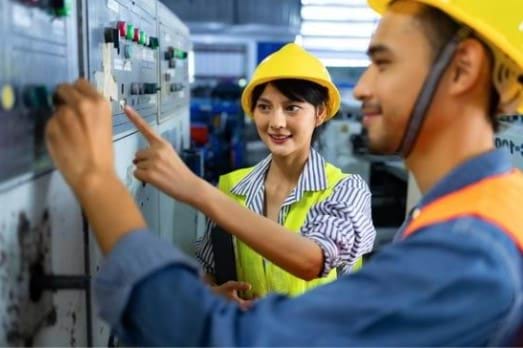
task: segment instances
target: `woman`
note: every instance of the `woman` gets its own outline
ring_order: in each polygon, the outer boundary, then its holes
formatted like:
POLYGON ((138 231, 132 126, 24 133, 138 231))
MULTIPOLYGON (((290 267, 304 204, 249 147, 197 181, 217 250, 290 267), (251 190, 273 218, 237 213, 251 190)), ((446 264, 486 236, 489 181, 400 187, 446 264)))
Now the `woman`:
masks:
MULTIPOLYGON (((362 255, 371 251, 375 233, 371 218, 370 193, 366 183, 357 175, 348 175, 326 162, 311 146, 315 129, 337 113, 340 103, 340 96, 327 71, 320 61, 296 44, 288 44, 262 62, 258 67, 242 95, 242 109, 254 120, 260 137, 272 154, 252 168, 242 169, 220 177, 219 191, 210 186, 195 206, 209 217, 208 230, 197 248, 197 257, 202 263, 212 283, 214 274, 214 254, 211 235, 216 223, 234 237, 234 254, 238 282, 228 282, 214 289, 246 306, 247 300, 275 292, 291 295, 298 295, 315 286, 329 282, 336 278, 337 270, 348 271, 360 260, 362 255)), ((158 187, 175 198, 183 200, 183 195, 174 193, 176 182, 181 185, 180 170, 155 170, 153 164, 172 155, 156 156, 153 149, 137 152, 137 177, 158 187)), ((172 167, 181 168, 178 157, 172 167)))

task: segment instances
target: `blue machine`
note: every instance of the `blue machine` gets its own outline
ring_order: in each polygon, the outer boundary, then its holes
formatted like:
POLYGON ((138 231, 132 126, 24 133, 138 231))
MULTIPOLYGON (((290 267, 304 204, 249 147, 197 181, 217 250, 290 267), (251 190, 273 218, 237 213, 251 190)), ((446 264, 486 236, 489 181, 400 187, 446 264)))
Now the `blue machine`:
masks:
MULTIPOLYGON (((226 98, 215 93, 211 93, 211 97, 193 97, 191 100, 191 139, 193 146, 203 151, 205 170, 204 168, 205 177, 208 181, 216 183, 220 175, 245 166, 244 116, 239 103, 238 93, 234 93, 234 98, 226 98)), ((215 88, 224 91, 223 85, 215 88)))

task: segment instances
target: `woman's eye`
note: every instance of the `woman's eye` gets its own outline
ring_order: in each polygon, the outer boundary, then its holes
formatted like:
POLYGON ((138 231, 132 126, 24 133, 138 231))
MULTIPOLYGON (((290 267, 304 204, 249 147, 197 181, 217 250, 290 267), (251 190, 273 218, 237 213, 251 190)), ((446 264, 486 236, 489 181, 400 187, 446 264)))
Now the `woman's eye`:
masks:
POLYGON ((261 111, 266 111, 270 109, 269 105, 265 104, 257 104, 257 108, 261 111))
POLYGON ((292 112, 296 112, 301 109, 300 108, 298 105, 297 105, 291 105, 287 107, 287 111, 292 112))

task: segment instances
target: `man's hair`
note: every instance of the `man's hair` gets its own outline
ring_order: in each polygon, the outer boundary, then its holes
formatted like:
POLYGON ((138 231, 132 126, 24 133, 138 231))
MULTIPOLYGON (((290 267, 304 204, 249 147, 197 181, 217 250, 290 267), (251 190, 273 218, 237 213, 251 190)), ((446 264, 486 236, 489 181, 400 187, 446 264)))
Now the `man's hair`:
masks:
MULTIPOLYGON (((434 7, 419 3, 420 9, 416 15, 419 24, 426 36, 432 50, 431 55, 432 61, 435 61, 444 47, 453 37, 458 31, 462 25, 456 21, 446 13, 434 7)), ((499 101, 499 95, 492 81, 490 85, 489 105, 487 110, 490 123, 496 132, 499 128, 499 120, 497 116, 497 108, 499 101)), ((480 38, 475 38, 483 44, 492 63, 494 63, 494 57, 490 48, 480 38)), ((391 6, 394 3, 403 0, 395 0, 390 3, 391 6)))

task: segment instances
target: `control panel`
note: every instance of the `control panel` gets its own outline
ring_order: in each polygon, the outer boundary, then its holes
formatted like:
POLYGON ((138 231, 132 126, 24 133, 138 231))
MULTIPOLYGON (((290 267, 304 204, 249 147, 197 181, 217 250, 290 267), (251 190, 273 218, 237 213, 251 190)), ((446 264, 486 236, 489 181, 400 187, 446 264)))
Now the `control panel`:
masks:
POLYGON ((2 0, 0 4, 0 34, 3 39, 0 48, 0 118, 2 126, 0 128, 0 182, 27 172, 38 174, 50 169, 51 165, 46 152, 43 136, 44 126, 51 113, 52 107, 52 95, 57 84, 66 81, 71 81, 78 76, 78 45, 77 40, 76 1, 72 0, 52 1, 27 0, 23 1, 10 1, 2 0))
MULTIPOLYGON (((180 236, 195 229, 195 217, 201 219, 194 210, 181 211, 173 200, 135 178, 133 160, 135 152, 147 145, 123 113, 122 105, 130 104, 159 132, 166 133, 179 152, 189 145, 189 121, 188 54, 191 47, 187 27, 173 14, 156 0, 0 0, 0 34, 3 39, 0 48, 0 324, 0 346, 113 346, 116 341, 108 326, 99 319, 91 287, 92 278, 99 269, 103 259, 81 208, 60 173, 54 171, 45 147, 44 128, 55 107, 53 98, 57 85, 84 76, 107 98, 112 107, 115 168, 118 176, 134 198, 152 232, 180 236), (157 12, 160 6, 162 10, 163 25, 157 12), (160 117, 160 110, 165 110, 165 117, 160 117), (170 78, 159 79, 168 72, 170 78), (159 227, 165 222, 170 222, 165 228, 159 227)), ((171 242, 183 244, 182 240, 171 238, 171 242)))
POLYGON ((187 106, 189 102, 190 91, 189 86, 189 70, 188 55, 191 48, 188 29, 179 19, 174 13, 170 12, 164 4, 158 3, 159 32, 160 54, 160 94, 159 121, 160 123, 170 118, 175 116, 180 109, 187 106))
POLYGON ((158 75, 159 40, 157 33, 158 28, 156 15, 157 11, 157 2, 149 0, 90 0, 86 2, 88 19, 87 26, 88 46, 88 70, 89 78, 96 87, 112 104, 114 135, 130 132, 133 128, 122 111, 122 106, 128 104, 135 108, 149 123, 155 123, 158 109, 158 94, 159 90, 158 75))

